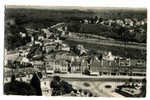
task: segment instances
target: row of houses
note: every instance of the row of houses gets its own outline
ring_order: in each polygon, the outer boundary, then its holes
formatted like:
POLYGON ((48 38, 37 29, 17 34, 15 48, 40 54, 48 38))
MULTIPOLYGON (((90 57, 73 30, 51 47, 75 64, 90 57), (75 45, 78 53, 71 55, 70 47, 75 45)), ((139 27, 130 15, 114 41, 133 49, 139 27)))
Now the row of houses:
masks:
POLYGON ((94 21, 91 21, 91 19, 85 19, 82 21, 81 22, 85 24, 101 24, 111 26, 114 24, 117 24, 124 27, 129 26, 130 27, 137 26, 141 26, 147 23, 147 19, 145 18, 141 20, 138 20, 134 18, 134 19, 129 18, 119 19, 107 19, 99 18, 95 18, 94 21))
POLYGON ((30 60, 24 57, 19 57, 14 61, 13 62, 13 66, 17 66, 15 67, 19 69, 22 67, 22 68, 26 68, 27 66, 32 67, 33 67, 34 70, 40 71, 45 74, 56 73, 83 73, 88 70, 91 75, 94 73, 95 73, 98 75, 123 75, 134 76, 132 75, 139 76, 146 76, 146 62, 143 60, 132 60, 128 58, 124 58, 118 57, 118 58, 114 56, 110 53, 106 54, 103 55, 102 59, 101 59, 96 56, 94 56, 89 59, 89 57, 80 57, 76 55, 71 55, 70 53, 66 52, 59 52, 56 54, 47 55, 44 60, 45 61, 28 61, 30 60))
POLYGON ((62 43, 61 39, 60 41, 58 40, 53 42, 52 41, 50 42, 45 42, 42 48, 44 49, 42 50, 47 52, 45 53, 48 53, 52 51, 61 51, 59 50, 64 51, 68 51, 69 53, 70 49, 69 45, 68 45, 64 43, 62 43))
POLYGON ((121 58, 110 61, 105 59, 99 60, 95 57, 91 59, 89 63, 86 59, 74 59, 73 61, 73 57, 70 61, 64 59, 54 60, 47 60, 49 61, 45 62, 45 65, 47 73, 54 73, 55 71, 58 72, 64 72, 69 73, 67 72, 74 73, 84 73, 86 69, 87 70, 91 73, 95 73, 95 72, 101 75, 132 75, 145 76, 146 74, 146 66, 145 62, 139 63, 136 61, 138 63, 134 64, 132 63, 136 62, 129 59, 123 59, 121 58), (138 65, 139 65, 139 67, 135 67, 138 65))

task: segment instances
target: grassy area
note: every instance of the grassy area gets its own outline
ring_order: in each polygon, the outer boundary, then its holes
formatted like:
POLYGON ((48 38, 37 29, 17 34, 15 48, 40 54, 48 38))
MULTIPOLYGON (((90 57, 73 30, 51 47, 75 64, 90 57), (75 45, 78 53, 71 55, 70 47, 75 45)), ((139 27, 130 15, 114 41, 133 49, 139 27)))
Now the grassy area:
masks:
POLYGON ((82 42, 70 40, 65 40, 65 42, 69 44, 71 46, 75 46, 79 44, 83 45, 85 48, 91 51, 91 53, 95 52, 99 54, 102 53, 104 53, 106 51, 111 51, 113 55, 120 56, 131 57, 129 58, 136 59, 146 59, 146 50, 142 50, 134 48, 124 48, 112 46, 101 45, 99 44, 94 44, 94 45, 91 43, 82 42))

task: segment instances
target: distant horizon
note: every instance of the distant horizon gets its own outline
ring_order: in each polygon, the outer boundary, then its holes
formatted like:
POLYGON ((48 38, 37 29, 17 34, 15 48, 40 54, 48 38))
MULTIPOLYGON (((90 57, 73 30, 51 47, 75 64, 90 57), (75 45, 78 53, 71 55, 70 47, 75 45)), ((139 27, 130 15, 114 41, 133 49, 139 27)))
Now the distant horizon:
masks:
POLYGON ((17 9, 15 8, 20 9, 32 9, 47 10, 61 10, 59 9, 64 10, 76 10, 74 9, 79 10, 85 11, 90 10, 127 10, 142 11, 147 11, 147 8, 143 8, 145 7, 141 8, 137 7, 138 8, 134 7, 100 7, 92 6, 94 7, 89 6, 91 7, 87 6, 88 7, 82 6, 47 6, 33 5, 5 5, 5 8, 8 9, 17 9))

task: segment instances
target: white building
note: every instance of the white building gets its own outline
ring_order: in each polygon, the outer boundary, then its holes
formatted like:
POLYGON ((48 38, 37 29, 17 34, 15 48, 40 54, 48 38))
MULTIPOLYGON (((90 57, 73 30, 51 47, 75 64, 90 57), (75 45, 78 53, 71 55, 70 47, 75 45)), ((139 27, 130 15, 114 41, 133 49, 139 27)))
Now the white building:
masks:
POLYGON ((104 57, 103 55, 103 59, 109 61, 114 61, 115 60, 115 56, 113 56, 111 52, 108 52, 104 57))
POLYGON ((5 67, 8 63, 7 56, 7 49, 5 49, 4 52, 4 65, 5 67))

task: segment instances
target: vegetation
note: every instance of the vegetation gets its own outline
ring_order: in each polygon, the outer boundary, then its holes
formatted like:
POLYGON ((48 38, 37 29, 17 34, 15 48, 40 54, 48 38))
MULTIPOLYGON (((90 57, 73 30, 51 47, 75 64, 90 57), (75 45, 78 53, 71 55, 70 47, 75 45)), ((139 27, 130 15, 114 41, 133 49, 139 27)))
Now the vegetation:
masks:
POLYGON ((83 73, 83 74, 88 75, 90 75, 90 72, 88 68, 86 68, 83 73))
POLYGON ((118 40, 126 42, 130 41, 133 42, 146 43, 147 37, 147 25, 145 24, 144 26, 131 28, 127 28, 117 25, 111 26, 107 26, 99 24, 82 24, 76 23, 73 23, 69 24, 69 31, 83 33, 90 34, 99 35, 97 36, 102 36, 115 39, 118 40), (133 32, 129 32, 130 29, 136 30, 133 32), (141 29, 145 30, 143 31, 145 32, 140 32, 141 29))
POLYGON ((9 95, 35 95, 36 93, 35 89, 29 84, 24 82, 16 81, 14 76, 12 76, 11 82, 4 84, 4 94, 9 95))
POLYGON ((27 33, 26 33, 26 29, 25 31, 24 27, 22 27, 16 24, 11 25, 9 21, 6 23, 5 24, 5 48, 9 49, 7 50, 14 49, 17 47, 24 45, 28 42, 30 41, 30 39, 27 33), (26 34, 26 36, 26 37, 22 38, 24 37, 20 37, 22 36, 18 33, 22 32, 26 34))
POLYGON ((99 55, 104 53, 104 51, 111 51, 113 55, 120 56, 130 57, 132 59, 146 59, 146 50, 142 50, 134 48, 123 48, 112 46, 103 45, 95 44, 94 45, 91 43, 82 42, 70 40, 66 40, 64 41, 70 45, 70 46, 74 46, 79 44, 84 46, 85 48, 89 50, 89 54, 93 54, 95 52, 99 55))
POLYGON ((86 87, 90 87, 90 84, 86 82, 82 84, 86 87))
POLYGON ((73 86, 67 82, 63 80, 61 80, 59 76, 54 76, 53 80, 51 82, 50 86, 52 89, 52 96, 55 96, 67 94, 71 93, 71 91, 75 90, 71 87, 73 86))
MULTIPOLYGON (((100 25, 92 24, 90 25, 89 23, 88 25, 79 23, 79 21, 80 21, 86 18, 93 18, 94 16, 98 16, 105 19, 111 19, 118 18, 123 19, 127 17, 128 18, 136 18, 139 20, 146 17, 146 11, 144 10, 137 11, 133 9, 130 9, 122 10, 118 8, 117 7, 118 10, 113 9, 101 10, 86 10, 84 11, 75 9, 67 10, 56 10, 50 9, 52 10, 40 9, 27 9, 19 8, 21 9, 10 8, 6 8, 5 15, 5 47, 9 49, 13 49, 17 47, 25 44, 31 40, 28 37, 28 36, 25 38, 24 39, 20 37, 19 32, 23 32, 26 33, 25 29, 23 28, 28 27, 35 29, 41 28, 44 27, 48 27, 55 24, 60 22, 64 22, 69 23, 70 28, 69 29, 70 31, 79 32, 83 32, 91 34, 95 34, 113 38, 116 39, 122 40, 122 36, 125 34, 126 38, 124 39, 128 41, 142 42, 146 43, 146 33, 141 33, 140 34, 138 26, 136 29, 137 30, 135 33, 123 32, 125 33, 120 32, 122 29, 123 31, 122 27, 118 26, 112 27, 108 27, 100 25), (8 22, 13 19, 14 21, 14 25, 11 25, 6 22, 8 22)), ((145 29, 146 29, 146 25, 142 27, 145 29)))
POLYGON ((41 85, 40 82, 41 77, 42 79, 42 74, 43 73, 39 72, 36 74, 35 72, 30 82, 31 86, 35 89, 36 94, 34 95, 41 96, 42 94, 41 85))

